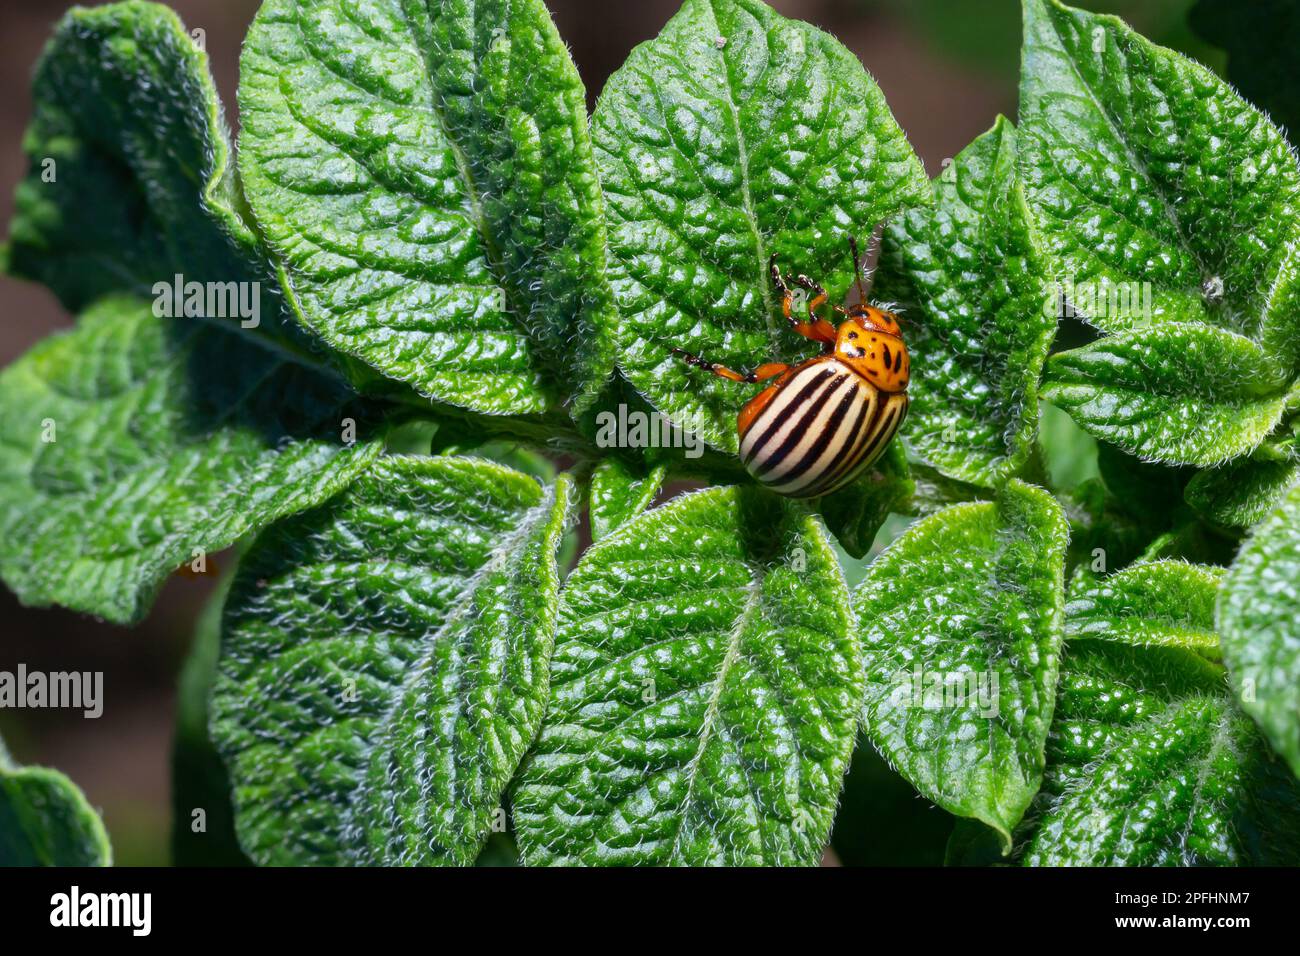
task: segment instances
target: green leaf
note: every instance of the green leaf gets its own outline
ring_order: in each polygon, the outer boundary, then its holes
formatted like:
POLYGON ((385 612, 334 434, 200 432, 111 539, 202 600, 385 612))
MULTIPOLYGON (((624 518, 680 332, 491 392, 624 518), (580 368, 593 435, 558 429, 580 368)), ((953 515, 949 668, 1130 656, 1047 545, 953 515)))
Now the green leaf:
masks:
POLYGON ((589 510, 592 542, 596 541, 608 535, 647 509, 661 490, 667 467, 661 465, 646 471, 636 468, 620 458, 610 457, 598 463, 592 473, 589 495, 589 510))
POLYGON ((891 514, 909 513, 916 486, 909 473, 909 467, 901 443, 891 443, 873 469, 851 485, 819 500, 818 508, 828 528, 848 554, 855 558, 862 558, 870 549, 880 529, 891 514))
POLYGON ((158 281, 170 282, 176 272, 232 279, 245 277, 225 228, 239 229, 246 240, 251 236, 233 211, 235 188, 228 164, 231 150, 206 54, 195 46, 175 13, 166 6, 135 1, 72 10, 60 22, 37 67, 33 85, 34 115, 23 144, 32 168, 17 190, 8 261, 14 274, 46 283, 67 307, 77 312, 107 292, 132 291, 146 296, 158 281))
POLYGON ((1109 335, 1085 347, 1053 355, 1048 362, 1042 396, 1071 414, 1087 432, 1146 460, 1209 466, 1243 455, 1257 446, 1280 421, 1286 405, 1281 373, 1260 347, 1241 335, 1204 325, 1168 323, 1109 335))
MULTIPOLYGON (((33 90, 34 114, 23 143, 31 168, 16 192, 6 268, 14 275, 43 282, 74 312, 107 295, 128 293, 170 305, 181 288, 175 313, 239 324, 242 332, 307 364, 320 365, 319 346, 286 314, 273 268, 258 237, 242 216, 243 198, 230 163, 231 147, 206 54, 195 45, 174 12, 166 6, 132 0, 88 9, 76 7, 64 16, 38 65, 33 90), (201 307, 192 290, 196 282, 204 288, 201 307)), ((326 359, 359 385, 374 374, 336 354, 326 359)))
POLYGON ((519 866, 517 847, 512 837, 506 833, 495 833, 490 834, 483 848, 473 864, 477 867, 514 867, 519 866))
POLYGON ((1025 0, 1020 133, 1027 196, 1064 277, 1073 287, 1088 320, 1108 332, 1148 324, 1200 323, 1251 338, 1291 371, 1298 367, 1300 323, 1300 163, 1277 128, 1210 71, 1178 54, 1150 43, 1117 19, 1068 8, 1052 0, 1025 0), (1107 301, 1087 308, 1088 293, 1103 293, 1107 301), (1104 283, 1128 296, 1112 303, 1104 283))
POLYGON ((0 740, 0 867, 49 866, 71 867, 112 865, 112 851, 102 821, 80 790, 63 774, 49 768, 16 766, 0 740))
POLYGON ((1134 518, 1123 505, 1123 499, 1115 499, 1100 479, 1094 478, 1071 490, 1060 493, 1059 498, 1070 524, 1071 536, 1067 556, 1067 569, 1077 573, 1086 568, 1090 573, 1102 573, 1127 565, 1138 558, 1156 533, 1144 521, 1134 518))
POLYGON ((1252 723, 1235 706, 1224 682, 1222 668, 1192 649, 1172 645, 1143 647, 1097 639, 1072 639, 1065 648, 1055 722, 1048 748, 1048 769, 1035 809, 1037 825, 1028 838, 1022 862, 1031 865, 1149 866, 1156 865, 1295 865, 1300 862, 1300 788, 1266 747, 1252 723))
POLYGON ((526 475, 484 460, 461 458, 386 457, 329 505, 267 529, 241 562, 224 615, 222 652, 213 700, 212 734, 231 771, 240 842, 258 864, 472 864, 490 832, 504 825, 501 796, 540 725, 546 704, 559 584, 556 556, 573 493, 569 477, 546 489, 526 475))
POLYGON ((924 172, 889 111, 882 94, 854 55, 829 36, 804 23, 784 19, 758 0, 688 0, 657 38, 637 47, 604 89, 593 120, 593 138, 610 217, 611 274, 623 317, 619 327, 621 364, 634 386, 673 421, 727 452, 737 449, 735 414, 754 389, 686 367, 668 351, 678 346, 733 367, 751 368, 763 361, 810 355, 812 346, 789 330, 768 274, 768 258, 776 253, 784 268, 808 274, 827 286, 833 302, 841 301, 854 276, 846 241, 908 206, 929 200, 924 172))
POLYGON ((826 843, 853 744, 861 689, 861 661, 843 578, 821 524, 791 503, 754 488, 713 488, 676 499, 633 520, 589 549, 565 585, 552 671, 552 694, 545 726, 524 768, 512 803, 520 848, 528 864, 792 865, 817 863, 826 843))
POLYGON ((992 487, 1025 465, 1034 446, 1038 417, 1037 385, 1056 326, 1056 298, 1050 294, 1047 269, 1016 172, 1016 133, 1011 123, 1000 116, 994 126, 960 153, 935 182, 936 207, 910 211, 887 229, 873 294, 902 303, 915 373, 908 391, 911 401, 904 437, 917 454, 950 477, 992 487))
POLYGON ((1293 771, 1300 776, 1300 598, 1297 594, 1297 583, 1300 579, 1300 485, 1288 492, 1279 506, 1253 530, 1225 579, 1218 611, 1224 657, 1243 709, 1254 718, 1279 754, 1288 761, 1293 771))
POLYGON ((342 0, 266 0, 249 31, 241 64, 241 170, 254 218, 282 263, 282 278, 296 314, 334 347, 438 400, 492 414, 541 413, 572 399, 574 412, 582 411, 612 367, 612 295, 605 272, 605 230, 600 187, 591 153, 583 86, 541 0, 452 0, 434 5, 411 0, 376 0, 361 6, 342 0))
POLYGON ((1181 493, 1191 469, 1144 462, 1110 444, 1103 443, 1096 446, 1097 472, 1115 506, 1153 526, 1170 521, 1186 512, 1181 493))
POLYGON ((1257 454, 1226 463, 1214 469, 1199 472, 1189 482, 1185 490, 1186 502, 1209 521, 1228 527, 1251 527, 1264 519, 1281 501, 1288 489, 1300 481, 1300 461, 1290 456, 1275 458, 1257 454))
POLYGON ((1175 646, 1195 651, 1210 659, 1219 659, 1219 639, 1214 619, 1221 569, 1173 561, 1155 561, 1135 565, 1072 590, 1065 612, 1067 640, 1092 637, 1139 646, 1175 646))
POLYGON ((233 575, 228 572, 199 615, 192 646, 178 680, 176 728, 172 752, 172 862, 174 866, 247 866, 251 863, 240 848, 235 830, 229 775, 208 730, 211 692, 216 677, 221 638, 222 611, 233 575), (196 819, 195 812, 202 810, 202 816, 196 819))
POLYGON ((271 521, 315 505, 346 486, 380 451, 366 410, 341 385, 248 342, 238 331, 199 320, 155 318, 147 302, 115 297, 94 305, 71 331, 48 338, 0 374, 0 413, 6 424, 0 440, 0 574, 25 604, 42 606, 55 603, 124 624, 141 619, 166 575, 201 552, 214 553, 271 521), (349 420, 356 427, 356 444, 344 444, 349 420))
POLYGON ((1001 833, 1007 850, 1012 832, 1037 790, 1043 767, 1043 749, 1052 715, 1062 626, 1064 555, 1069 531, 1059 505, 1043 490, 1012 479, 993 502, 954 505, 913 525, 873 563, 853 598, 863 635, 867 688, 864 723, 873 742, 923 796, 955 815, 981 820, 1001 833))
MULTIPOLYGON (((1140 560, 1174 557, 1214 564, 1228 561, 1236 545, 1220 539, 1196 517, 1183 500, 1184 488, 1193 469, 1144 462, 1108 444, 1097 445, 1091 438, 1093 464, 1091 476, 1059 494, 1071 524, 1071 539, 1066 568, 1102 575, 1140 560)), ((1048 404, 1059 421, 1071 422, 1068 416, 1048 404)))

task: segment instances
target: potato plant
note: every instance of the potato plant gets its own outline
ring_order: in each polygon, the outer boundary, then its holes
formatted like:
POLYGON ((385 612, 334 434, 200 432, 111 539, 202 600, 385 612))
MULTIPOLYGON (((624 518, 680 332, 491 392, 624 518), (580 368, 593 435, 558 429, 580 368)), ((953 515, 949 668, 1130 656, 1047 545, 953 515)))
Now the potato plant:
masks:
MULTIPOLYGON (((265 0, 243 46, 236 145, 198 43, 167 7, 131 0, 68 13, 41 57, 5 269, 50 288, 77 320, 0 373, 0 576, 25 605, 58 605, 125 625, 142 619, 168 575, 235 546, 239 565, 202 621, 183 681, 177 764, 177 862, 313 865, 460 865, 515 859, 527 865, 813 865, 824 859, 851 762, 882 758, 950 831, 949 863, 1107 865, 1300 864, 1300 165, 1282 131, 1213 72, 1105 17, 1044 0, 1024 0, 1019 115, 997 118, 930 181, 874 80, 836 38, 752 0, 691 0, 609 80, 591 117, 578 71, 542 0, 265 0), (760 487, 737 462, 736 412, 758 389, 681 363, 676 347, 736 368, 807 358, 768 273, 773 256, 847 302, 857 271, 845 243, 881 228, 869 297, 899 312, 911 357, 910 412, 884 458, 854 485, 818 499, 783 498, 760 487), (214 823, 194 833, 189 810, 214 823)), ((58 772, 18 766, 0 750, 0 860, 106 864, 112 855, 100 821, 58 772)), ((852 828, 864 840, 903 824, 885 812, 852 828)))

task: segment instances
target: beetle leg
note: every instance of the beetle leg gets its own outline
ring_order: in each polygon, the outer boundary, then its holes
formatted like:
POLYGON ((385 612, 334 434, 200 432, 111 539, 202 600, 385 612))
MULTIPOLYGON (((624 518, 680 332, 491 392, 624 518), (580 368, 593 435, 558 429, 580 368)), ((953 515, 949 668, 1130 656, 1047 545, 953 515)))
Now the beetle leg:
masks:
POLYGON ((793 294, 781 273, 777 262, 777 258, 774 253, 769 260, 769 270, 772 282, 782 297, 782 308, 785 318, 793 325, 797 324, 797 320, 792 316, 793 304, 793 294))
POLYGON ((784 314, 792 329, 803 337, 831 346, 835 343, 837 336, 836 326, 817 315, 816 310, 826 303, 828 297, 826 291, 803 275, 782 278, 773 256, 770 266, 773 280, 783 297, 782 304, 784 314), (801 320, 793 314, 793 296, 788 286, 788 280, 813 293, 813 297, 807 301, 807 320, 801 320))
POLYGON ((689 365, 695 366, 732 381, 748 383, 757 383, 781 375, 789 369, 789 365, 782 363, 764 363, 751 372, 738 372, 678 348, 672 348, 671 351, 689 365))

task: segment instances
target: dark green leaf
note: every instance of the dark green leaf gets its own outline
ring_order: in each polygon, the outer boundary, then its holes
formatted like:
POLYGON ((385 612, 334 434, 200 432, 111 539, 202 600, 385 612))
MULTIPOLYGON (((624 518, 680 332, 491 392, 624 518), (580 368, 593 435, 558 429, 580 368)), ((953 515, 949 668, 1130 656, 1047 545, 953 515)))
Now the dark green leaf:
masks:
POLYGON ((914 489, 907 513, 923 517, 943 509, 950 505, 978 500, 988 500, 992 493, 985 488, 949 478, 930 466, 913 460, 908 466, 909 474, 914 483, 914 489))
POLYGON ((934 184, 937 202, 933 209, 910 210, 887 230, 873 292, 903 304, 914 372, 909 390, 911 401, 904 437, 919 455, 950 477, 991 487, 1024 466, 1033 450, 1038 418, 1038 381, 1056 325, 1057 305, 1017 175, 1016 133, 1010 122, 1000 117, 993 127, 961 152, 934 184))
MULTIPOLYGON (((1060 494, 1071 524, 1071 542, 1067 566, 1103 575, 1140 559, 1151 560, 1162 557, 1180 557, 1203 562, 1217 563, 1232 551, 1220 553, 1216 539, 1183 502, 1183 489, 1191 469, 1143 462, 1108 443, 1095 447, 1097 475, 1060 494)), ((1066 422, 1070 419, 1057 411, 1066 422)))
POLYGON ((887 108, 884 97, 854 55, 829 36, 804 23, 784 19, 759 0, 688 0, 656 39, 637 47, 603 92, 593 122, 593 139, 609 208, 612 276, 624 319, 620 325, 621 365, 636 388, 674 421, 727 452, 736 450, 735 415, 753 389, 686 367, 668 351, 677 346, 746 370, 764 361, 812 354, 814 348, 789 330, 768 274, 768 258, 775 253, 786 268, 806 273, 825 284, 833 302, 841 301, 853 275, 846 239, 929 197, 925 174, 887 108))
POLYGON ((1103 866, 1299 864, 1300 860, 1300 790, 1283 765, 1272 756, 1250 720, 1235 707, 1219 666, 1193 650, 1171 645, 1140 647, 1105 640, 1075 639, 1067 645, 1061 671, 1061 689, 1048 750, 1048 770, 1034 810, 1038 824, 1029 836, 1022 862, 1031 865, 1086 865, 1103 866))
POLYGON ((1060 493, 1059 498, 1070 524, 1071 534, 1066 567, 1076 572, 1082 569, 1098 575, 1129 564, 1137 558, 1150 542, 1153 533, 1143 521, 1136 519, 1124 509, 1100 479, 1094 478, 1075 488, 1060 493))
MULTIPOLYGON (((260 241, 237 211, 243 204, 230 162, 231 148, 205 53, 197 48, 174 12, 165 6, 133 0, 89 9, 74 8, 61 21, 38 66, 34 83, 34 116, 23 143, 31 168, 16 193, 7 264, 12 274, 45 282, 68 308, 79 311, 104 295, 126 292, 171 303, 179 284, 184 308, 235 326, 305 360, 315 362, 315 347, 286 315, 260 241), (204 285, 203 306, 193 296, 194 282, 204 285)), ((354 369, 340 358, 340 368, 357 378, 354 369)))
POLYGON ((600 188, 591 154, 583 86, 541 0, 450 0, 435 5, 411 0, 379 0, 359 6, 346 0, 267 0, 254 22, 244 48, 241 77, 241 170, 255 219, 283 264, 283 280, 299 318, 334 347, 438 400, 494 414, 540 413, 572 399, 574 412, 583 409, 612 367, 612 297, 605 272, 605 229, 600 188))
POLYGON ((100 302, 83 316, 74 330, 47 339, 0 374, 0 409, 6 425, 0 440, 0 574, 26 605, 58 604, 123 623, 140 619, 165 576, 200 553, 214 553, 269 522, 317 504, 347 485, 381 449, 367 411, 340 384, 248 342, 238 331, 196 319, 157 319, 146 302, 118 297, 100 302))
POLYGON ((592 542, 596 541, 613 532, 648 508, 661 489, 666 472, 665 466, 658 466, 648 470, 638 469, 621 459, 612 457, 600 461, 593 471, 590 484, 589 507, 592 542))
POLYGON ((219 673, 213 699, 212 732, 231 772, 240 842, 258 864, 472 864, 489 833, 504 830, 503 792, 538 729, 546 704, 559 584, 556 557, 572 495, 572 482, 564 476, 551 488, 500 465, 477 459, 387 457, 330 504, 266 530, 242 561, 226 605, 219 673))
POLYGON ((1170 645, 1192 650, 1210 659, 1219 659, 1219 638, 1215 628, 1214 615, 1221 569, 1173 561, 1155 561, 1138 564, 1072 589, 1066 610, 1066 640, 1091 637, 1137 646, 1170 645))
POLYGON ((831 846, 840 863, 846 866, 933 866, 943 863, 945 845, 954 823, 952 816, 925 800, 917 798, 914 788, 889 765, 864 734, 860 733, 835 819, 831 846))
POLYGON ((74 312, 109 292, 130 291, 146 296, 158 281, 172 282, 174 273, 201 269, 204 278, 243 279, 223 223, 251 242, 251 235, 231 210, 235 189, 229 163, 231 150, 206 54, 197 48, 172 10, 154 3, 126 2, 88 9, 76 7, 61 20, 35 71, 33 119, 23 143, 32 169, 17 190, 10 242, 10 267, 15 274, 43 281, 74 312))
POLYGON ((222 608, 233 576, 228 573, 203 609, 196 624, 192 646, 178 681, 176 729, 172 752, 172 862, 174 866, 247 866, 250 862, 239 845, 235 830, 229 775, 208 730, 211 691, 215 681, 220 648, 222 608))
POLYGON ((1260 347, 1239 334, 1194 323, 1166 323, 1109 335, 1088 346, 1050 357, 1042 396, 1070 413, 1087 432, 1146 460, 1206 466, 1215 465, 1253 450, 1280 421, 1286 405, 1283 375, 1260 347))
POLYGON ((962 817, 955 822, 945 850, 943 864, 950 867, 985 867, 1005 864, 1002 838, 997 832, 979 821, 962 817))
POLYGON ((1110 444, 1104 443, 1097 446, 1097 459, 1098 473, 1111 499, 1126 512, 1151 526, 1185 513, 1181 492, 1191 469, 1144 462, 1110 444))
POLYGON ((1203 323, 1253 339, 1289 369, 1296 368, 1300 334, 1300 164, 1277 128, 1206 68, 1137 35, 1117 19, 1068 8, 1052 0, 1026 0, 1021 89, 1021 142, 1027 195, 1047 240, 1087 319, 1108 332, 1146 324, 1203 323), (1112 304, 1105 283, 1128 296, 1112 304))
POLYGON ((1225 579, 1218 615, 1225 659, 1242 708, 1255 719, 1276 750, 1289 762, 1295 774, 1300 775, 1300 562, 1300 485, 1290 489, 1280 504, 1254 530, 1225 579))
POLYGON ((923 796, 956 815, 977 818, 1000 832, 1008 849, 1011 834, 1037 790, 1043 767, 1043 749, 1052 714, 1062 630, 1064 555, 1069 533, 1064 516, 1053 498, 1043 490, 1012 479, 993 502, 954 505, 915 524, 875 561, 853 596, 863 635, 867 682, 864 724, 873 741, 923 796))
POLYGON ((1185 490, 1186 501, 1200 514, 1208 520, 1227 527, 1251 527, 1265 518, 1281 501, 1288 489, 1300 481, 1300 461, 1290 452, 1280 457, 1266 456, 1260 453, 1232 461, 1211 470, 1201 471, 1191 479, 1185 490))
POLYGON ((869 551, 880 529, 891 514, 905 514, 910 511, 916 484, 911 478, 905 454, 900 443, 893 442, 872 471, 849 486, 819 501, 818 507, 829 529, 847 553, 856 558, 861 558, 869 551))
POLYGON ((815 864, 822 856, 854 740, 861 689, 861 661, 844 582, 822 525, 785 500, 755 489, 715 488, 687 495, 638 517, 589 549, 565 585, 546 724, 522 774, 512 805, 522 856, 529 864, 815 864))
POLYGON ((78 788, 63 774, 51 769, 16 766, 0 741, 0 867, 49 866, 70 867, 111 865, 112 857, 108 836, 98 815, 78 788))

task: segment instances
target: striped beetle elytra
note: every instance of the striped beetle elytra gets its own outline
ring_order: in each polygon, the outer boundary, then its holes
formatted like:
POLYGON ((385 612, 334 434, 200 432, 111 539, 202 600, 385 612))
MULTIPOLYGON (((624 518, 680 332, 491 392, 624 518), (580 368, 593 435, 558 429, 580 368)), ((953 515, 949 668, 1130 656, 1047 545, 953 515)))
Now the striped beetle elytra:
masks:
POLYGON ((829 300, 825 290, 806 276, 782 276, 774 255, 769 264, 771 279, 782 296, 783 313, 795 332, 822 345, 822 353, 797 364, 765 363, 750 372, 738 372, 680 349, 671 350, 687 363, 733 381, 751 383, 776 380, 746 403, 738 415, 740 456, 750 475, 773 491, 790 497, 813 498, 839 490, 860 477, 881 455, 907 415, 910 360, 895 314, 866 304, 856 240, 849 239, 861 303, 852 307, 833 306, 834 311, 845 319, 837 326, 816 313, 829 300), (792 283, 810 292, 805 316, 794 315, 792 283))

